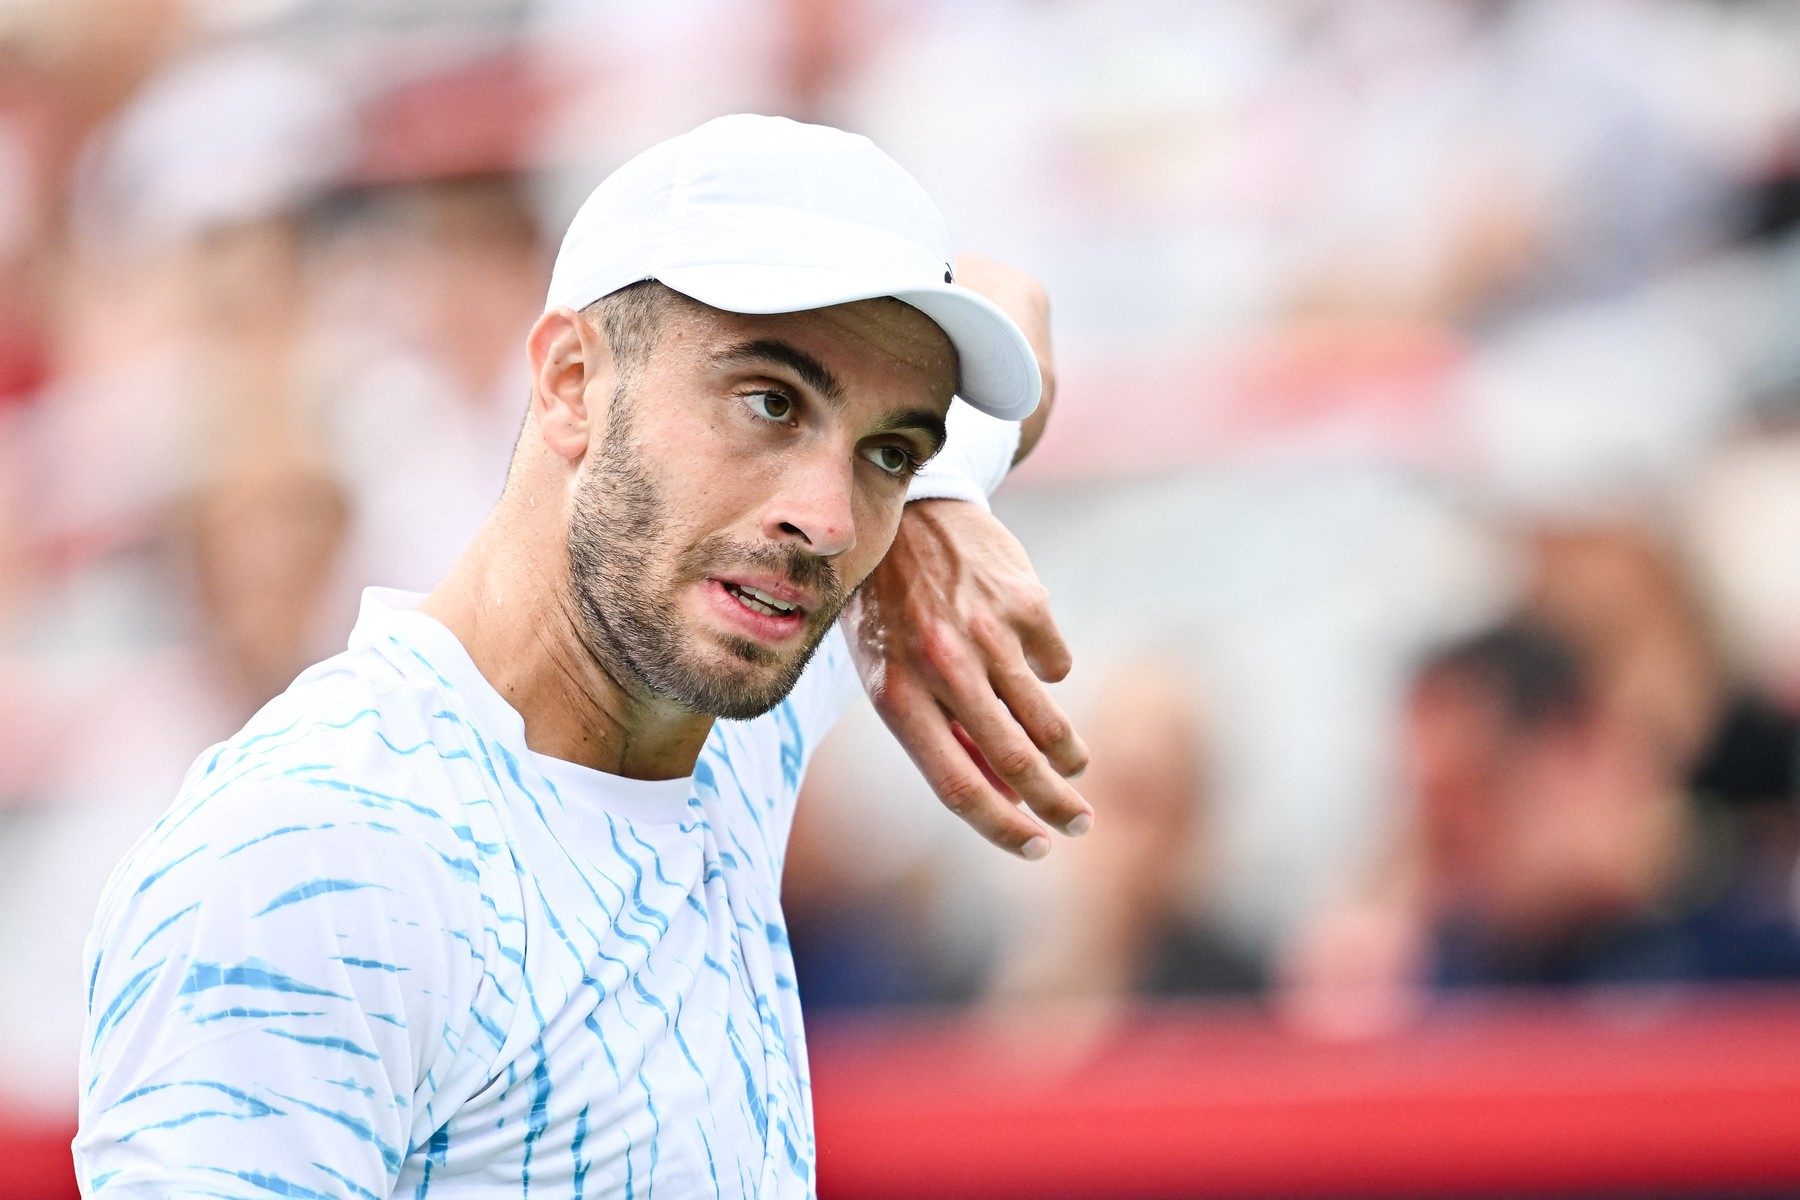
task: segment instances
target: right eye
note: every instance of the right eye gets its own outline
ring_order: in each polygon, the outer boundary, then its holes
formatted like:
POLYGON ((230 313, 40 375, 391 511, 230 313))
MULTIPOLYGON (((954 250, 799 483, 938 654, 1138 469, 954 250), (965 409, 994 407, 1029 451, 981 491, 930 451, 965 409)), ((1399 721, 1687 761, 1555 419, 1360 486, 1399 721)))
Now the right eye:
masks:
POLYGON ((790 397, 780 392, 763 390, 745 394, 744 400, 754 413, 761 418, 774 422, 785 422, 792 416, 794 404, 790 397))

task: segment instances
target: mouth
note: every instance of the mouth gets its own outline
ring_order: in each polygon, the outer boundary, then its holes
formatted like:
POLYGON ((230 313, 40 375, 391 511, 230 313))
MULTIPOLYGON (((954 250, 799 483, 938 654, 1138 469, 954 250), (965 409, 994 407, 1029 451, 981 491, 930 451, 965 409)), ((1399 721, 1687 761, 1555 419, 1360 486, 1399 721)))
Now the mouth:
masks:
POLYGON ((798 602, 783 599, 770 592, 745 583, 723 580, 718 580, 719 585, 741 605, 750 611, 763 616, 780 618, 803 615, 805 610, 798 602))
POLYGON ((799 637, 808 624, 809 613, 808 598, 792 586, 775 579, 759 578, 754 581, 711 577, 705 589, 712 610, 734 636, 771 646, 786 644, 799 637))

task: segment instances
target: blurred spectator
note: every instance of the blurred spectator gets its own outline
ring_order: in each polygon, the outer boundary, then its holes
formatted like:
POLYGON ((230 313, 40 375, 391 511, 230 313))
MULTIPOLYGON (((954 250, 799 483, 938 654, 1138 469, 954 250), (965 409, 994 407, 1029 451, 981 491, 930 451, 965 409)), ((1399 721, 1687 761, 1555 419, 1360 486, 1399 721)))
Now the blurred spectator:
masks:
POLYGON ((319 462, 322 451, 307 363, 311 292, 307 213, 348 157, 349 119, 327 81, 291 58, 263 50, 197 55, 175 63, 97 135, 88 152, 75 209, 77 235, 66 254, 52 341, 54 376, 20 430, 32 474, 31 539, 55 569, 35 615, 50 627, 38 637, 84 639, 95 633, 68 623, 89 609, 71 596, 126 610, 104 640, 127 647, 187 633, 168 605, 134 605, 117 588, 160 594, 168 581, 153 551, 167 527, 167 511, 206 481, 278 446, 301 460, 319 462))
POLYGON ((237 702, 231 706, 246 713, 280 692, 311 659, 309 637, 343 539, 347 508, 338 483, 318 467, 271 448, 269 452, 241 459, 228 475, 210 482, 194 503, 191 539, 197 599, 204 617, 200 642, 216 661, 222 692, 237 702))
POLYGON ((352 530, 333 582, 333 611, 345 628, 361 589, 370 585, 426 590, 442 577, 500 494, 512 448, 526 414, 527 378, 520 346, 544 298, 542 251, 532 213, 514 181, 502 176, 472 176, 388 187, 360 196, 335 222, 326 254, 326 295, 320 307, 322 388, 329 453, 349 492, 352 530))
POLYGON ((1793 892, 1800 862, 1800 810, 1795 803, 1800 737, 1795 719, 1746 694, 1721 712, 1716 658, 1674 560, 1638 532, 1617 529, 1545 530, 1535 537, 1537 571, 1522 617, 1431 656, 1415 677, 1406 715, 1413 811, 1378 880, 1355 902, 1326 913, 1296 938, 1285 963, 1288 1009, 1303 1025, 1336 1035, 1389 1028, 1418 1010, 1418 985, 1577 984, 1800 978, 1800 911, 1793 892))
POLYGON ((1141 996, 1247 995, 1260 989, 1260 971, 1255 959, 1203 915, 1192 911, 1190 897, 1200 891, 1190 874, 1196 863, 1213 864, 1210 837, 1211 770, 1204 747, 1204 723, 1188 679, 1162 665, 1141 661, 1110 673, 1092 695, 1083 729, 1093 758, 1079 785, 1100 815, 1091 834, 1065 845, 1013 896, 998 964, 987 986, 988 997, 1001 1005, 1070 1001, 1110 1003, 1141 996))
POLYGON ((180 43, 184 35, 184 5, 175 0, 81 0, 72 4, 27 0, 0 11, 0 408, 28 403, 50 373, 50 319, 68 218, 67 205, 76 162, 92 131, 130 101, 145 80, 180 43))
MULTIPOLYGON (((68 976, 99 878, 197 753, 309 659, 337 648, 362 585, 429 586, 498 492, 527 395, 516 347, 544 295, 540 224, 559 225, 594 179, 645 143, 728 109, 822 117, 874 135, 940 198, 958 242, 1034 269, 1056 297, 1064 401, 1045 446, 997 502, 1051 585, 1090 698, 1096 832, 1029 868, 994 855, 943 813, 866 710, 817 759, 790 845, 787 903, 809 1005, 1124 995, 1252 986, 1258 949, 1286 946, 1287 1000, 1336 1032, 1393 1027, 1449 981, 1788 976, 1800 902, 1800 818, 1791 752, 1800 691, 1800 243, 1793 204, 1800 137, 1800 24, 1790 3, 1341 0, 896 3, 892 0, 469 0, 423 5, 33 0, 0 10, 0 950, 27 980, 68 976), (1654 533, 1674 517, 1695 578, 1654 533), (1167 653, 1093 683, 1148 643, 1167 653)), ((10 1090, 59 1104, 68 1033, 22 985, 0 990, 10 1090)))
POLYGON ((1195 863, 1216 863, 1209 799, 1212 773, 1205 749, 1205 723, 1187 675, 1142 659, 1112 671, 1088 694, 1081 725, 1094 759, 1079 784, 1105 821, 1080 840, 1063 843, 1047 862, 1012 871, 956 844, 944 846, 903 831, 933 810, 894 811, 899 803, 929 805, 930 797, 892 796, 878 782, 890 764, 870 759, 856 724, 822 748, 811 772, 790 842, 784 896, 802 992, 815 1009, 986 998, 1002 1010, 1021 1004, 1070 1003, 1102 1010, 1146 996, 1246 996, 1261 990, 1261 969, 1256 957, 1196 904, 1195 863), (985 888, 956 876, 998 866, 1004 874, 985 888), (964 938, 980 946, 972 960, 945 951, 964 938), (853 803, 843 790, 876 794, 853 803))
POLYGON ((1296 935, 1284 960, 1285 1009, 1301 1028, 1330 1036, 1360 1036, 1389 1031, 1419 1013, 1430 985, 1595 983, 1666 977, 1679 972, 1659 911, 1681 848, 1658 788, 1666 787, 1644 745, 1600 705, 1593 673, 1567 638, 1538 618, 1516 619, 1434 654, 1416 673, 1405 715, 1411 813, 1376 876, 1354 901, 1328 909, 1296 935))
POLYGON ((361 588, 372 584, 426 590, 441 578, 498 497, 525 410, 529 387, 520 347, 542 303, 544 260, 534 216, 518 181, 502 176, 467 176, 380 188, 359 196, 335 224, 326 253, 327 291, 321 302, 324 413, 332 458, 348 487, 353 516, 348 546, 338 572, 337 611, 347 614, 361 588))
POLYGON ((920 864, 894 877, 866 871, 867 863, 848 846, 830 837, 831 822, 820 819, 820 810, 832 801, 820 798, 815 787, 812 802, 798 810, 783 873, 783 907, 795 959, 796 981, 810 1013, 898 1004, 939 1004, 966 1000, 971 987, 944 962, 931 918, 934 873, 920 864))
POLYGON ((105 874, 168 802, 197 754, 238 725, 318 653, 322 597, 344 532, 344 496, 323 455, 307 369, 311 314, 309 211, 346 158, 347 118, 332 88, 293 60, 261 51, 197 55, 172 64, 94 135, 79 182, 74 237, 63 254, 50 338, 53 379, 8 428, 22 465, 22 547, 32 562, 0 645, 0 707, 24 753, 3 782, 12 804, 0 843, 5 881, 0 947, 13 964, 0 990, 8 1030, 0 1088, 16 1104, 63 1109, 80 1026, 80 948, 105 874))
POLYGON ((1425 907, 1432 916, 1432 976, 1438 984, 1585 983, 1666 977, 1681 970, 1655 929, 1680 848, 1659 793, 1667 786, 1628 729, 1606 716, 1592 677, 1568 641, 1543 624, 1519 623, 1482 636, 1436 657, 1420 672, 1411 710, 1421 858, 1427 866, 1425 907))

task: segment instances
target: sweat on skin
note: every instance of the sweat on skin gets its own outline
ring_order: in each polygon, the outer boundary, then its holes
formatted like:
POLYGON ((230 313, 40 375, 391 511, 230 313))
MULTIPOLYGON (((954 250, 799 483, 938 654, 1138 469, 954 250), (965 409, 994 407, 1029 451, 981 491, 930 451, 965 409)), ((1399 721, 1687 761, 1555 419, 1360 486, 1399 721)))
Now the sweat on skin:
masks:
POLYGON ((560 308, 543 314, 527 339, 534 386, 530 410, 504 497, 451 573, 421 607, 459 637, 482 672, 522 715, 532 749, 615 774, 652 779, 687 776, 715 716, 754 717, 787 693, 849 596, 886 553, 897 529, 911 472, 939 448, 956 377, 956 355, 938 326, 905 303, 883 298, 799 313, 753 316, 725 313, 660 289, 653 293, 650 338, 633 329, 623 367, 611 347, 602 300, 598 320, 560 308), (756 613, 723 593, 738 578, 797 605, 791 617, 756 613))

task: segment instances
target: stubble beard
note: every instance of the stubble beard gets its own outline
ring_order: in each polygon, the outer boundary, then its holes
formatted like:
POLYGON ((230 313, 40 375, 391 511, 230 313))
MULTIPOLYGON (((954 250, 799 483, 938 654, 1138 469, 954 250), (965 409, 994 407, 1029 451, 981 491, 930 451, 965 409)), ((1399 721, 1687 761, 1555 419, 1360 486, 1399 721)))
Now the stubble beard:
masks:
POLYGON ((741 543, 719 533, 685 549, 677 548, 670 529, 667 498, 636 452, 631 436, 632 397, 622 382, 611 402, 605 438, 593 469, 577 487, 567 540, 572 592, 583 628, 579 632, 589 653, 612 678, 693 712, 728 719, 749 719, 766 713, 790 693, 849 597, 830 562, 793 546, 741 543), (746 638, 727 636, 717 639, 732 658, 724 665, 709 661, 679 618, 680 589, 694 581, 734 571, 785 578, 818 594, 802 647, 784 654, 746 638), (665 578, 658 571, 672 561, 674 570, 665 578))

